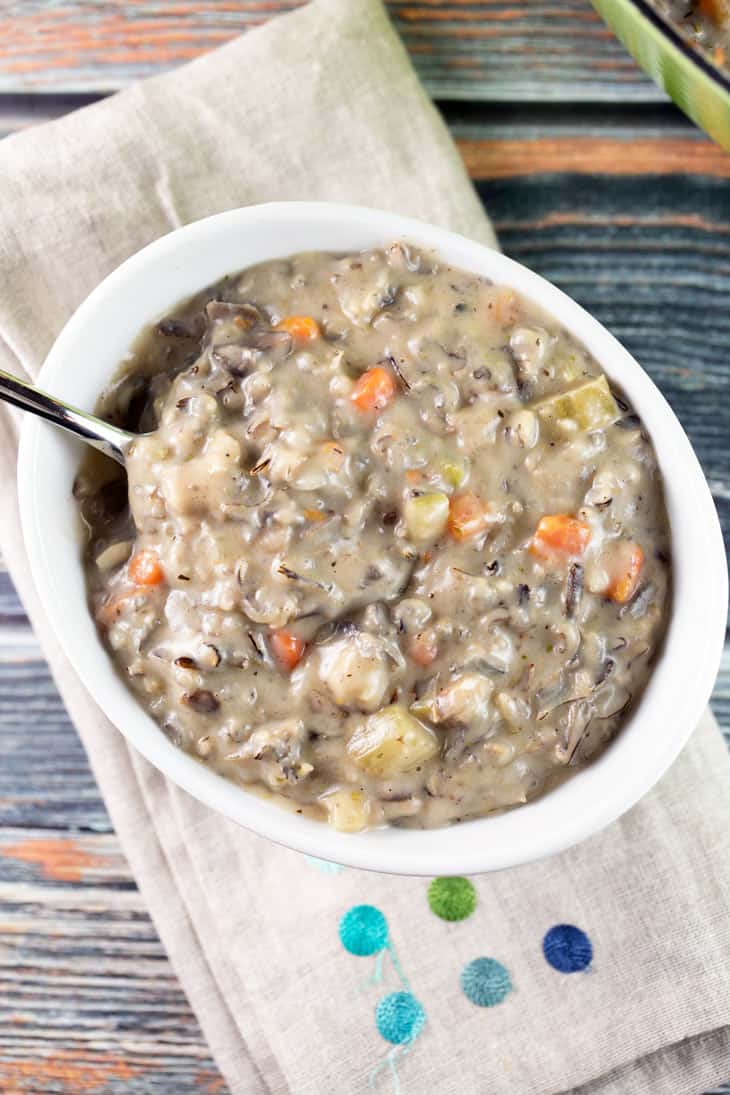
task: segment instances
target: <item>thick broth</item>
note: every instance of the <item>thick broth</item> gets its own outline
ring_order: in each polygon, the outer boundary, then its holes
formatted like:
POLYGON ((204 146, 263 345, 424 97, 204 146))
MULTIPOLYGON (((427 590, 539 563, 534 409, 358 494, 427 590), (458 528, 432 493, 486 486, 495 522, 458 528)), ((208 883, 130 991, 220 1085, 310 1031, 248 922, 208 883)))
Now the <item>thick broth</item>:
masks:
POLYGON ((727 71, 730 67, 730 0, 650 0, 654 7, 671 22, 678 32, 692 44, 702 50, 714 64, 727 71))
POLYGON ((87 572, 92 609, 117 666, 160 726, 180 746, 235 782, 251 785, 348 832, 381 824, 437 826, 524 803, 602 752, 643 687, 664 628, 669 594, 669 536, 660 478, 652 445, 631 409, 608 385, 595 361, 558 326, 510 291, 398 242, 387 249, 352 255, 304 254, 247 269, 200 294, 142 336, 119 378, 100 401, 100 414, 150 434, 135 442, 129 461, 129 488, 91 462, 81 471, 76 492, 89 529, 87 572))

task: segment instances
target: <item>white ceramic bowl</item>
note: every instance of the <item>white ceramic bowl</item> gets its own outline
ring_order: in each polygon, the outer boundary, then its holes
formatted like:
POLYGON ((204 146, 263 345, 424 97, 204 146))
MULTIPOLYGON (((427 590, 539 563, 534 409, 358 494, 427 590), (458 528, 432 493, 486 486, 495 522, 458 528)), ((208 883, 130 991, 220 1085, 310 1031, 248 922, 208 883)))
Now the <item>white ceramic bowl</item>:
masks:
POLYGON ((467 874, 508 867, 560 851, 602 828, 632 806, 658 780, 685 744, 709 697, 718 666, 724 634, 727 593, 727 574, 720 528, 708 487, 686 435, 661 394, 635 360, 600 324, 563 293, 527 269, 490 249, 423 223, 372 210, 324 203, 281 203, 233 210, 184 227, 147 246, 106 278, 73 315, 55 343, 39 377, 41 386, 88 411, 141 330, 183 299, 226 274, 261 261, 301 251, 364 249, 402 238, 438 252, 446 261, 515 289, 545 309, 583 343, 608 374, 627 393, 653 439, 663 474, 673 541, 673 607, 665 644, 645 693, 613 743, 596 762, 541 799, 513 811, 448 828, 420 831, 393 828, 349 836, 290 813, 227 781, 172 745, 140 706, 115 671, 88 612, 80 551, 79 519, 71 488, 80 458, 80 445, 58 430, 29 416, 23 426, 19 460, 19 488, 24 535, 38 592, 67 655, 96 702, 137 750, 172 780, 214 810, 275 841, 312 855, 358 867, 405 874, 467 874))

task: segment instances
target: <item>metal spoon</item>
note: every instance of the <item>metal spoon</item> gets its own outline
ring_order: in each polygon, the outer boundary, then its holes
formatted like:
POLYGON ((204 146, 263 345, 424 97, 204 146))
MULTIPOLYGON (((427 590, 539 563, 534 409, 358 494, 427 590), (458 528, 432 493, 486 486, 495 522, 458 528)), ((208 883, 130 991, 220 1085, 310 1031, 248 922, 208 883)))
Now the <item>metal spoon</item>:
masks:
POLYGON ((29 411, 74 434, 124 466, 129 448, 137 435, 113 426, 57 399, 12 375, 0 370, 0 398, 24 410, 29 411))

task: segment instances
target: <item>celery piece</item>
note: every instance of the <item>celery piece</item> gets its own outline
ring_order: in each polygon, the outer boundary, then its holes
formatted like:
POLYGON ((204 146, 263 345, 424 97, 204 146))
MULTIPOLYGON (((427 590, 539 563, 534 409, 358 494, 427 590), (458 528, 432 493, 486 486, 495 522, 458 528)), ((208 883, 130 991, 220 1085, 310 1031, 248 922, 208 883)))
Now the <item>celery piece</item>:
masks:
POLYGON ((433 492, 420 495, 407 499, 404 509, 405 524, 409 535, 413 540, 422 542, 433 540, 439 537, 446 527, 449 511, 449 500, 446 494, 439 492, 433 492))

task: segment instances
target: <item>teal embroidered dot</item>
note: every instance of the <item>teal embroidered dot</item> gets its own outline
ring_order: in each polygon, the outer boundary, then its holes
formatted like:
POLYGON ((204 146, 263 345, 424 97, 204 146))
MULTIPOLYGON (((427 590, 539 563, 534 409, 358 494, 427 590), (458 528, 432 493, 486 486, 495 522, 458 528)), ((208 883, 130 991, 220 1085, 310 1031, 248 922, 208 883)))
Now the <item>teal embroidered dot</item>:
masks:
POLYGON ((464 993, 471 1002, 480 1007, 490 1007, 501 1003, 512 989, 511 978, 506 968, 494 958, 482 957, 474 960, 467 965, 462 972, 461 979, 461 986, 464 993))
POLYGON ((343 870, 342 865, 315 857, 309 855, 305 855, 305 860, 313 867, 325 874, 336 874, 343 870))
POLYGON ((543 953, 548 963, 556 970, 563 973, 570 973, 584 970, 590 965, 593 955, 593 948, 589 938, 585 932, 573 925, 567 924, 560 924, 552 927, 545 935, 543 941, 543 953))
POLYGON ((434 880, 431 884, 428 891, 428 902, 433 913, 446 921, 458 921, 466 918, 473 913, 477 903, 477 896, 474 886, 468 879, 461 877, 442 877, 434 880))
POLYGON ((419 1034, 425 1024, 425 1012, 418 1000, 410 992, 393 992, 378 1003, 375 1014, 375 1018, 377 1029, 384 1039, 398 1045, 412 1042, 419 1034))
POLYGON ((342 917, 339 927, 339 933, 342 944, 349 953, 358 956, 367 956, 375 954, 384 948, 388 940, 388 931, 386 918, 378 908, 368 905, 360 905, 352 908, 342 917))

